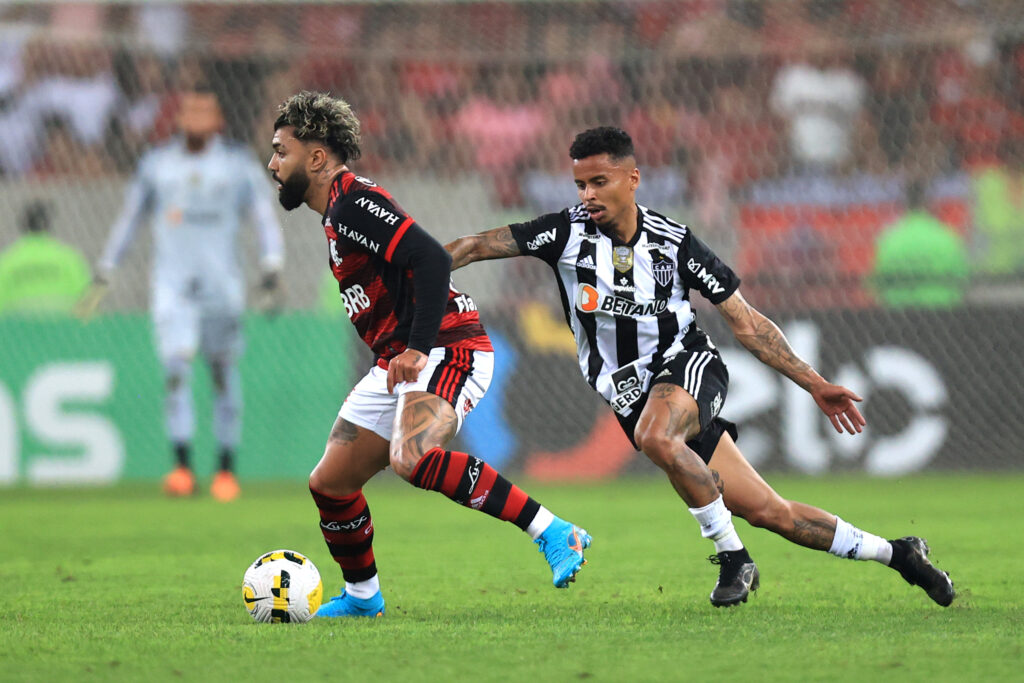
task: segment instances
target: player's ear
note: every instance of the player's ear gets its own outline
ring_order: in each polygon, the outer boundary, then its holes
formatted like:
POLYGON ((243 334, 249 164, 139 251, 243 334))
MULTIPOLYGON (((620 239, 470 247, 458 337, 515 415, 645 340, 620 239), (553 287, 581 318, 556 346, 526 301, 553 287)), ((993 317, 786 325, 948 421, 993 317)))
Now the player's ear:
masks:
POLYGON ((630 189, 634 191, 638 188, 640 180, 640 173, 638 168, 634 167, 629 175, 629 185, 630 189))
POLYGON ((307 163, 310 171, 316 173, 324 169, 328 162, 326 150, 321 146, 313 146, 310 151, 307 163))

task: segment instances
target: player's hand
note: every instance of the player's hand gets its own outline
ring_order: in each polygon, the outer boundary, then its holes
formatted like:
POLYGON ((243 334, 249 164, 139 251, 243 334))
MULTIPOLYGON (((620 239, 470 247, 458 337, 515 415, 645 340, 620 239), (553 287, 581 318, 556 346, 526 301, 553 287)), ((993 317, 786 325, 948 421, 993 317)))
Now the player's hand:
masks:
POLYGON ((407 349, 402 353, 390 360, 388 368, 387 389, 389 393, 393 393, 394 387, 400 382, 415 382, 418 378, 421 371, 426 367, 428 359, 427 355, 414 349, 407 349))
POLYGON ((90 286, 75 304, 72 313, 82 321, 87 321, 91 319, 95 313, 100 303, 106 295, 109 289, 109 281, 105 278, 98 275, 94 277, 90 286))
POLYGON ((283 302, 284 294, 281 282, 280 272, 276 270, 267 270, 263 274, 260 280, 257 304, 258 309, 272 316, 278 314, 283 307, 283 302))
POLYGON ((863 399, 848 388, 824 382, 809 391, 819 407, 827 416, 838 433, 843 433, 844 429, 851 434, 860 433, 866 424, 866 420, 861 414, 854 402, 859 402, 863 399))

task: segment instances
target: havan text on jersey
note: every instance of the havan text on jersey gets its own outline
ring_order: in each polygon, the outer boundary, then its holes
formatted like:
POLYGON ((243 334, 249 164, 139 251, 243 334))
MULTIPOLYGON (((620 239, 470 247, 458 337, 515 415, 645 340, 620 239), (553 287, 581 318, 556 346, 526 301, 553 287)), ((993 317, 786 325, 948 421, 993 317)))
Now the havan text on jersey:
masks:
MULTIPOLYGON (((417 327, 418 315, 416 273, 420 266, 426 271, 435 266, 434 262, 414 262, 412 255, 443 251, 442 247, 414 221, 386 191, 370 181, 346 171, 335 179, 323 220, 331 270, 338 284, 338 291, 348 317, 367 346, 384 362, 401 353, 412 343, 414 334, 420 335, 415 341, 420 351, 424 344, 461 347, 487 351, 493 350, 471 298, 447 286, 447 292, 426 289, 431 297, 438 295, 437 303, 443 303, 439 328, 432 340, 425 338, 422 327, 417 327)), ((437 283, 449 273, 437 272, 437 283)))

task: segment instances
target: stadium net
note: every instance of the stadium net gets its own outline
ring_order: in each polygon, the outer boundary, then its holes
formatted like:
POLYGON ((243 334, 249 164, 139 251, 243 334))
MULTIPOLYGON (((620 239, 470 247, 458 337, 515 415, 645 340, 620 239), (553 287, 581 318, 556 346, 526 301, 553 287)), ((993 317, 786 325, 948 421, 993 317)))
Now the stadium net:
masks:
MULTIPOLYGON (((575 132, 596 125, 619 125, 633 134, 642 181, 637 200, 688 225, 740 274, 747 299, 778 321, 801 353, 831 378, 863 393, 872 432, 860 440, 836 440, 806 395, 738 350, 711 307, 698 304, 698 320, 724 348, 734 381, 724 415, 741 423, 741 446, 756 464, 812 472, 847 469, 892 474, 928 467, 1020 468, 1022 430, 1011 381, 1024 367, 1017 331, 1024 325, 1024 18, 1016 0, 658 0, 647 2, 424 2, 269 3, 5 3, 0 10, 0 247, 18 238, 28 207, 44 204, 53 234, 96 263, 141 153, 173 136, 180 91, 201 80, 214 86, 225 110, 226 133, 266 161, 276 105, 298 89, 326 90, 348 99, 363 122, 364 152, 354 170, 381 183, 440 241, 562 209, 576 202, 567 149, 575 132)), ((506 360, 490 406, 462 439, 497 452, 493 459, 537 476, 602 476, 649 467, 625 447, 606 410, 580 379, 551 275, 539 261, 515 259, 473 266, 454 275, 457 286, 473 295, 506 360)), ((350 380, 362 373, 370 358, 338 318, 340 304, 327 276, 325 244, 311 213, 281 213, 286 245, 286 305, 278 327, 256 320, 249 331, 246 444, 301 443, 296 461, 311 464, 347 385, 339 379, 324 390, 325 405, 299 436, 274 416, 280 404, 306 395, 287 380, 323 373, 294 371, 322 359, 316 333, 339 348, 337 370, 350 380), (330 320, 326 333, 310 320, 330 320)), ((0 403, 13 405, 0 448, 19 453, 56 444, 26 411, 45 333, 7 322, 0 403)), ((151 344, 145 334, 115 332, 148 308, 149 236, 142 234, 126 259, 92 329, 60 328, 65 350, 108 323, 112 355, 131 356, 125 343, 151 344)), ((116 424, 159 424, 160 382, 147 373, 148 396, 117 406, 116 424)), ((24 457, 0 456, 0 481, 27 476, 24 457)), ((166 445, 151 435, 142 450, 162 454, 166 445)), ((139 368, 153 364, 149 351, 137 354, 139 368)), ((254 238, 239 247, 252 260, 254 238)))

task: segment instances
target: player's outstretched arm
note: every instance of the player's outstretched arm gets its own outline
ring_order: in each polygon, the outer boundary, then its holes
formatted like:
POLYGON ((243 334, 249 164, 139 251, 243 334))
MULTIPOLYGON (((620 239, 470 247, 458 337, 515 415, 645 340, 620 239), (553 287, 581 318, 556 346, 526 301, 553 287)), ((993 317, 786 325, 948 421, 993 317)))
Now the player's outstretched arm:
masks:
POLYGON ((866 422, 854 403, 863 399, 847 388, 829 383, 808 364, 797 355, 777 325, 750 305, 738 290, 716 307, 729 325, 738 341, 762 362, 782 373, 811 394, 818 406, 829 418, 835 429, 841 433, 845 430, 851 434, 861 432, 866 422))
POLYGON ((452 258, 451 270, 455 270, 469 264, 477 261, 512 257, 521 255, 521 250, 513 236, 509 225, 491 230, 459 238, 444 246, 452 258))

